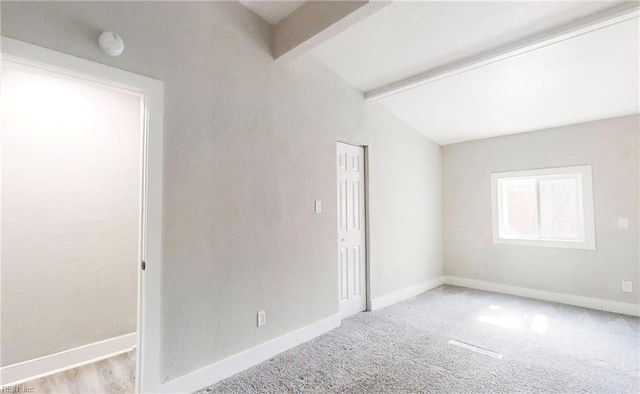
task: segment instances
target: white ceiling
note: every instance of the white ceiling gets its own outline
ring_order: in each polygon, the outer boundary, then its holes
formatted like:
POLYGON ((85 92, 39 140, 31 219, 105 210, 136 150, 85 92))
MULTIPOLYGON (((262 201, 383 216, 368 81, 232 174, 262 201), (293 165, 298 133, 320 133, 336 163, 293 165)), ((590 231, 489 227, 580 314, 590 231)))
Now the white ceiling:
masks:
POLYGON ((537 2, 480 2, 395 2, 322 44, 312 51, 316 57, 361 91, 368 91, 384 85, 463 58, 468 57, 594 13, 616 4, 611 2, 575 2, 559 1, 537 2))
POLYGON ((242 4, 271 24, 274 25, 276 24, 299 8, 306 1, 286 0, 275 1, 265 0, 239 0, 242 4))
POLYGON ((638 19, 634 19, 501 62, 470 71, 382 99, 380 103, 411 126, 439 144, 444 144, 508 134, 537 130, 601 119, 638 113, 639 105, 638 19))
MULTIPOLYGON (((516 57, 457 75, 379 100, 386 107, 404 121, 436 142, 443 144, 552 127, 639 112, 639 52, 639 26, 636 18, 516 57)), ((616 2, 396 2, 315 48, 312 53, 331 69, 363 92, 472 56, 587 16, 612 6, 616 2)))

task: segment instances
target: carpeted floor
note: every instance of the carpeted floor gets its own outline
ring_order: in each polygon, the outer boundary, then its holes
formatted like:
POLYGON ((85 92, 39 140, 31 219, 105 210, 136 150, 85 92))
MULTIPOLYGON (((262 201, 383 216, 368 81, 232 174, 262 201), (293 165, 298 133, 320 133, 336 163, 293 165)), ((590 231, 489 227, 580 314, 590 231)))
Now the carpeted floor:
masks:
POLYGON ((197 393, 356 393, 479 392, 636 393, 640 392, 640 318, 631 317, 523 298, 448 286, 444 286, 379 311, 359 314, 343 321, 341 327, 205 389, 197 393), (456 340, 499 353, 503 358, 496 358, 450 344, 449 340, 456 340))

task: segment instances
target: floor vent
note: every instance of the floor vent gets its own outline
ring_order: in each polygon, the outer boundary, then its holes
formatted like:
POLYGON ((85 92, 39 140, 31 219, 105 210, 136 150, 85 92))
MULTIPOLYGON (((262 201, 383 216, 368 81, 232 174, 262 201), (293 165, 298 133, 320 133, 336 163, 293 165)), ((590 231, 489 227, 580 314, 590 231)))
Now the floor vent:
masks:
POLYGON ((479 353, 492 357, 500 359, 503 357, 501 354, 488 350, 469 344, 462 342, 454 340, 451 340, 447 343, 457 346, 473 351, 479 353))

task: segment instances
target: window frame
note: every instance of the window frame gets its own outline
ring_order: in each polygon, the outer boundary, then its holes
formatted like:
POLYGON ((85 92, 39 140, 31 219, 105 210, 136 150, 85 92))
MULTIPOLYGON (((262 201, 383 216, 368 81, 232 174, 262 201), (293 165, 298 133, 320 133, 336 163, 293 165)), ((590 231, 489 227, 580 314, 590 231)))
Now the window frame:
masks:
POLYGON ((492 232, 493 232, 493 244, 500 244, 534 246, 594 250, 596 249, 593 195, 592 165, 580 165, 576 166, 491 173, 492 232), (577 180, 578 218, 578 234, 580 239, 576 240, 570 239, 546 239, 542 238, 508 237, 502 236, 501 231, 503 224, 503 218, 501 214, 501 204, 500 181, 506 179, 520 179, 535 179, 538 209, 538 216, 540 203, 539 186, 540 180, 564 179, 573 178, 577 180))

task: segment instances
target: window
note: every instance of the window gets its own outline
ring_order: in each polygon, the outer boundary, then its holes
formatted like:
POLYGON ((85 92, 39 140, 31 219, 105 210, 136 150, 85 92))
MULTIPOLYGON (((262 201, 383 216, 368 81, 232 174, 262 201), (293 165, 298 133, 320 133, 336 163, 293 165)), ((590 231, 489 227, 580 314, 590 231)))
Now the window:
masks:
POLYGON ((595 238, 591 165, 535 170, 495 173, 491 174, 493 223, 493 239, 495 243, 585 249, 595 249, 595 238))

